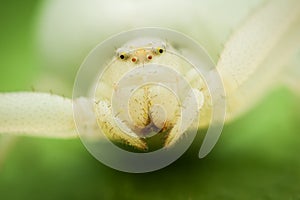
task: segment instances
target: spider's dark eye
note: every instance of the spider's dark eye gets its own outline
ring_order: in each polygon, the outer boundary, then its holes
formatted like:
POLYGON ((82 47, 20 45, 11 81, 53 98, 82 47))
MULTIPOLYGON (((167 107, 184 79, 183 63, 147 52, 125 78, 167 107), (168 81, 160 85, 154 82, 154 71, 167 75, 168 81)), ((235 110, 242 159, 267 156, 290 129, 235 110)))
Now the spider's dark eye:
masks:
POLYGON ((121 52, 123 53, 119 53, 118 56, 121 60, 125 60, 130 56, 125 52, 121 52))
POLYGON ((161 55, 164 51, 162 48, 159 48, 158 51, 161 55))

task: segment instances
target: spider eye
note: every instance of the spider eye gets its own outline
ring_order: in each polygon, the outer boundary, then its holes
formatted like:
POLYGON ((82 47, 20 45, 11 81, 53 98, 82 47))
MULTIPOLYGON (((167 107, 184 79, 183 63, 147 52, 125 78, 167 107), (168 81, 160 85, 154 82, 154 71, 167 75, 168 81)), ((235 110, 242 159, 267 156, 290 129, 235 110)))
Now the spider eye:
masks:
POLYGON ((137 63, 137 59, 138 58, 134 57, 130 60, 135 63, 136 61, 137 63))
POLYGON ((120 52, 119 57, 121 60, 124 60, 129 56, 125 53, 121 53, 120 52))
POLYGON ((150 60, 153 58, 152 55, 147 55, 147 59, 150 60))
POLYGON ((160 54, 164 53, 164 49, 160 47, 156 49, 156 53, 159 54, 160 54))

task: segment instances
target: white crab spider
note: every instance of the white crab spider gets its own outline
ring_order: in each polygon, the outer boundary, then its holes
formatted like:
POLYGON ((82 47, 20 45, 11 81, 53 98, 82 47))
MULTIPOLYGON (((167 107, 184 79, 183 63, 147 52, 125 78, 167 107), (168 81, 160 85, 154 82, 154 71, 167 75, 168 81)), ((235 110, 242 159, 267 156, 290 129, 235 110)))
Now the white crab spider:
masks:
MULTIPOLYGON (((171 52, 175 51, 170 45, 156 39, 139 38, 131 41, 117 50, 115 56, 104 74, 96 92, 96 100, 95 109, 98 114, 98 122, 108 137, 114 141, 122 141, 137 148, 143 149, 147 149, 147 145, 143 138, 155 131, 164 132, 165 136, 165 141, 161 142, 167 147, 176 143, 184 133, 187 127, 180 131, 181 126, 178 124, 183 124, 188 123, 188 119, 180 119, 180 111, 187 112, 185 104, 189 104, 191 100, 187 97, 184 102, 179 103, 176 97, 172 93, 162 86, 152 85, 145 86, 134 93, 129 102, 129 113, 131 117, 131 122, 125 122, 117 116, 113 115, 111 102, 113 91, 122 86, 117 83, 127 72, 134 68, 143 67, 150 63, 155 63, 164 64, 169 66, 181 74, 197 74, 194 69, 188 67, 189 64, 171 52), (125 128, 129 134, 123 131, 120 126, 125 128)), ((189 76, 186 77, 193 86, 199 86, 192 89, 193 93, 196 97, 198 106, 193 110, 189 110, 190 115, 197 115, 204 102, 204 97, 203 93, 205 86, 201 77, 196 75, 192 78, 189 76)), ((173 81, 176 82, 176 76, 173 81)), ((123 110, 122 112, 128 112, 123 110)))
MULTIPOLYGON (((225 45, 217 64, 217 68, 224 81, 224 85, 226 90, 228 103, 227 112, 228 119, 232 119, 252 105, 273 86, 277 84, 278 79, 274 77, 283 77, 286 71, 284 66, 291 64, 291 60, 299 49, 300 39, 300 29, 299 24, 300 6, 298 0, 270 0, 245 20, 243 24, 235 30, 225 45)), ((76 130, 73 118, 72 104, 71 100, 56 95, 36 93, 8 93, 0 94, 0 133, 15 133, 15 134, 28 133, 34 135, 63 138, 76 137, 76 130)), ((298 84, 300 79, 296 76, 295 80, 298 84)), ((109 106, 105 105, 102 107, 106 108, 109 106)))

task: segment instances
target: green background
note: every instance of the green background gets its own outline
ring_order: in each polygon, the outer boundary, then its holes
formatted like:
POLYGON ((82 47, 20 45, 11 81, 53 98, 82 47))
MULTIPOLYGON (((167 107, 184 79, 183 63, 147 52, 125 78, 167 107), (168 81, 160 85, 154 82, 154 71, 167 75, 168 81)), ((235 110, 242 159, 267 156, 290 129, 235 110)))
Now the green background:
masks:
MULTIPOLYGON (((183 156, 173 164, 159 171, 143 174, 131 174, 119 172, 104 166, 90 155, 79 140, 63 140, 22 137, 18 138, 12 145, 6 156, 5 162, 0 165, 0 200, 23 199, 290 199, 300 199, 300 110, 299 99, 285 88, 280 88, 266 96, 257 106, 244 116, 225 127, 221 137, 213 151, 204 159, 198 159, 197 155, 201 142, 201 135, 194 143, 193 147, 183 156)), ((32 87, 31 83, 40 70, 38 63, 34 33, 34 24, 40 1, 36 0, 30 0, 22 1, 12 0, 10 1, 1 1, 0 12, 0 92, 30 90, 32 87)))

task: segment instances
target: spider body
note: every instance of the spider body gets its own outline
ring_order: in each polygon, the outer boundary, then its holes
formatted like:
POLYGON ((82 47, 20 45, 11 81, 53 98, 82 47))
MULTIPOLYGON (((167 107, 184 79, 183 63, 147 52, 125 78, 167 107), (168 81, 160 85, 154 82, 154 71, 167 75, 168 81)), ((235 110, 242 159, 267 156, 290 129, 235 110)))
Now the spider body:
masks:
POLYGON ((167 147, 175 144, 188 129, 193 119, 199 116, 199 111, 203 104, 204 98, 202 91, 204 83, 192 66, 186 61, 177 55, 177 51, 170 45, 158 40, 141 38, 130 42, 117 50, 115 56, 107 67, 99 81, 95 97, 95 101, 100 103, 95 105, 98 123, 107 137, 113 141, 120 141, 140 149, 147 149, 147 145, 146 138, 151 137, 159 133, 164 133, 163 146, 167 147), (124 101, 123 106, 114 110, 114 104, 112 99, 115 93, 125 87, 121 80, 127 77, 136 76, 135 81, 128 79, 131 84, 136 85, 135 89, 127 91, 131 93, 128 101, 121 95, 118 101, 124 101), (150 70, 155 80, 143 85, 138 85, 138 80, 147 78, 149 75, 142 75, 139 73, 133 73, 135 69, 142 71, 143 69, 150 70), (175 90, 182 90, 186 92, 183 102, 181 102, 175 92, 163 86, 165 79, 168 79, 167 83, 174 86, 175 90), (174 77, 167 73, 163 74, 159 67, 155 70, 151 70, 151 65, 161 65, 175 71, 178 75, 174 77), (185 108, 190 105, 183 105, 191 103, 191 96, 195 96, 197 104, 192 111, 185 108), (190 112, 191 119, 182 119, 182 112, 190 112), (188 83, 189 87, 182 88, 182 78, 188 83), (156 81, 157 77, 162 77, 161 81, 156 81), (182 125, 183 122, 188 125, 182 125))

